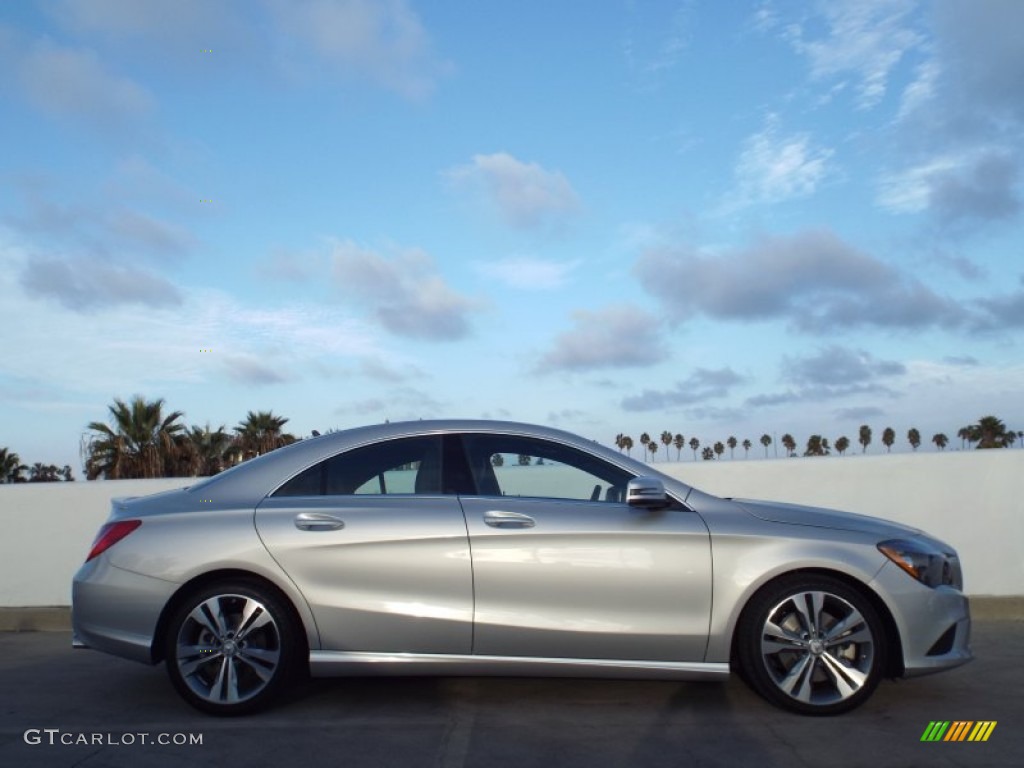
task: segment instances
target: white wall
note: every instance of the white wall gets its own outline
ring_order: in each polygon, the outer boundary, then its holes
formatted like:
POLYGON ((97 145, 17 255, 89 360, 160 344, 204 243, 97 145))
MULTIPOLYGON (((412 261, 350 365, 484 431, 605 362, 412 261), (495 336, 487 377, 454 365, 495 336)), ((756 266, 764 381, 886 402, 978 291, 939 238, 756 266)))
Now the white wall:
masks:
POLYGON ((71 579, 86 557, 96 533, 109 515, 111 497, 140 496, 189 485, 194 481, 187 478, 174 479, 36 483, 0 485, 0 607, 49 606, 66 606, 70 604, 71 579))
MULTIPOLYGON (((653 466, 713 494, 768 499, 817 505, 878 516, 920 527, 956 546, 963 560, 966 592, 973 595, 1024 596, 1024 449, 765 460, 723 459, 710 462, 657 463, 653 466)), ((96 532, 109 514, 111 497, 147 494, 191 484, 190 479, 178 479, 0 485, 0 607, 69 605, 71 578, 85 557, 96 532)))

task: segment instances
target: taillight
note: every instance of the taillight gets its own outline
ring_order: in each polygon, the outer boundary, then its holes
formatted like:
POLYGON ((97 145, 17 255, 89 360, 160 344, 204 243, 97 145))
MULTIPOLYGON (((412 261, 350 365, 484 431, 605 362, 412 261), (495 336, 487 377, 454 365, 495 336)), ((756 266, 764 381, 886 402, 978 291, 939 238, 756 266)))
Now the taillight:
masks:
POLYGON ((86 559, 86 563, 101 554, 142 525, 141 520, 124 520, 104 524, 99 531, 94 541, 91 549, 86 559))

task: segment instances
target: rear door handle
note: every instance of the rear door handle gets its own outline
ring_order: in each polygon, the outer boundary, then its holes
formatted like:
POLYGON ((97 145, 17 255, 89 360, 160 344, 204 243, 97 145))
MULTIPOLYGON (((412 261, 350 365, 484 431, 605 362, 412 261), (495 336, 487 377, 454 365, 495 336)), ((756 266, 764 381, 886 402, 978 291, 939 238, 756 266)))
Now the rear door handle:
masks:
POLYGON ((526 515, 514 512, 492 510, 484 513, 484 523, 489 526, 497 528, 531 528, 535 526, 535 519, 526 515))
POLYGON ((296 528, 307 531, 321 531, 336 530, 344 528, 345 524, 342 520, 328 514, 309 512, 303 512, 296 516, 294 522, 296 528))

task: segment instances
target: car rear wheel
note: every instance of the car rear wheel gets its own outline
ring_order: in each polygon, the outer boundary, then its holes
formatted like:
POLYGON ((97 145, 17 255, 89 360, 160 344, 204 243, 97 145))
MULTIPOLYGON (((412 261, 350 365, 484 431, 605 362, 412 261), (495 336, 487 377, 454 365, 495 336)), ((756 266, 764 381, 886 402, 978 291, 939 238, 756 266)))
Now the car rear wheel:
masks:
POLYGON ((287 684, 294 670, 299 644, 297 630, 286 604, 274 593, 261 585, 239 582, 209 586, 194 593, 179 606, 169 622, 165 640, 165 656, 172 684, 185 700, 200 710, 217 715, 237 715, 255 711, 271 703, 287 684))
POLYGON ((826 715, 849 711, 866 701, 879 683, 885 663, 885 641, 882 623, 872 605, 862 594, 839 579, 822 575, 784 578, 769 585, 753 597, 740 622, 737 651, 743 677, 755 691, 774 704, 803 714, 826 715))

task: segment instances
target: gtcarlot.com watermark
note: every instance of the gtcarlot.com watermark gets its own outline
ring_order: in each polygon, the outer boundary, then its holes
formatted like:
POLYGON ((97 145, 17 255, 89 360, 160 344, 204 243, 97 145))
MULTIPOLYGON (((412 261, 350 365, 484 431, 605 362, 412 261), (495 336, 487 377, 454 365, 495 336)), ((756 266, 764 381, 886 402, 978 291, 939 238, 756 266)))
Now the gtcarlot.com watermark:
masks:
POLYGON ((176 746, 203 746, 203 733, 157 733, 143 732, 127 733, 63 731, 57 728, 43 728, 41 729, 27 729, 23 735, 24 742, 29 745, 102 746, 169 745, 176 746))

